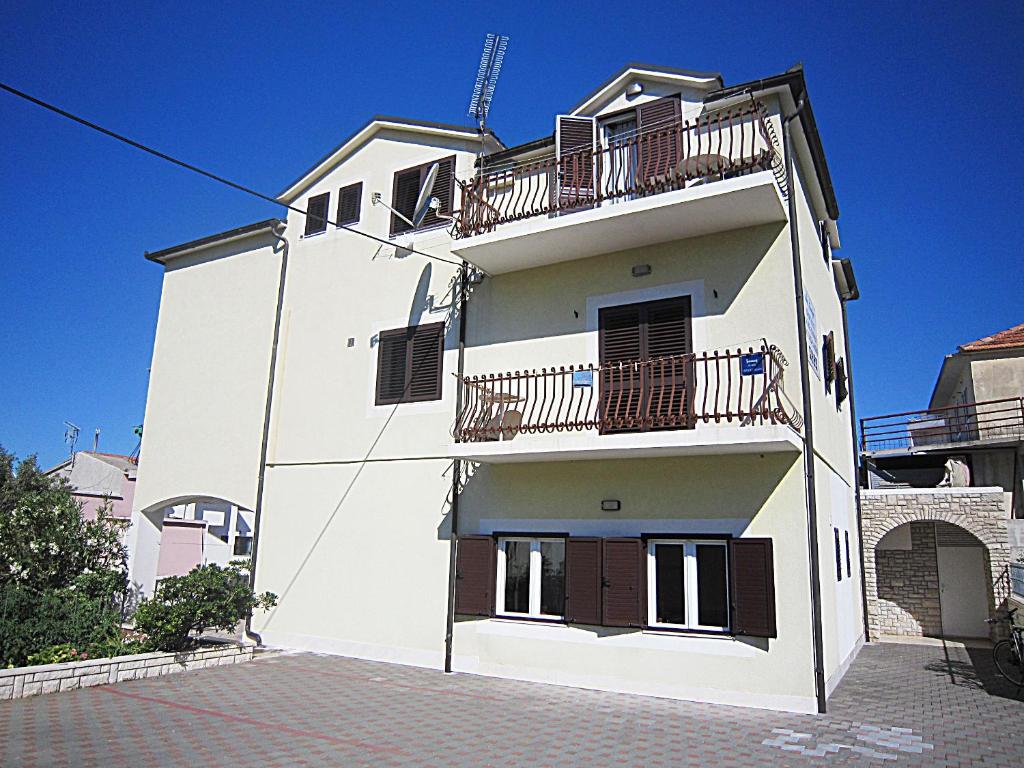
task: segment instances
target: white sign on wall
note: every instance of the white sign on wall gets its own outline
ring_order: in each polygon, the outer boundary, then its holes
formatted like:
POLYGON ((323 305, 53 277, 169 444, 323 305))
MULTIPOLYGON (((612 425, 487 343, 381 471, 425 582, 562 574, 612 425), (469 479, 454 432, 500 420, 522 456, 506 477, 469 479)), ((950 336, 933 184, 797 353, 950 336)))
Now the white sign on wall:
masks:
POLYGON ((807 337, 808 357, 809 365, 816 377, 821 378, 819 362, 818 335, 816 319, 816 312, 812 301, 809 296, 805 286, 804 285, 803 290, 805 317, 805 321, 807 337))

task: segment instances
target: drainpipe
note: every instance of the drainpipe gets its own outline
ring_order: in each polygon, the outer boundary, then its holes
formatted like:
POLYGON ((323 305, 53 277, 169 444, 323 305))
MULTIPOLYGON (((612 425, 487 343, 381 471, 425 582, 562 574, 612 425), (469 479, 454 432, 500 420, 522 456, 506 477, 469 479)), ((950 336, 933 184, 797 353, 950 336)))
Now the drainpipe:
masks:
MULTIPOLYGON (((461 473, 461 461, 457 458, 453 460, 450 520, 450 542, 445 644, 444 673, 452 673, 453 635, 454 627, 458 524, 460 495, 459 490, 459 481, 461 473)), ((464 371, 464 359, 466 332, 466 322, 468 271, 467 263, 463 261, 459 275, 459 331, 457 371, 459 376, 459 384, 456 389, 455 418, 459 418, 462 405, 462 390, 461 377, 464 371)))
MULTIPOLYGON (((272 402, 274 389, 278 346, 279 342, 289 250, 289 244, 283 233, 288 224, 283 221, 275 225, 271 231, 282 250, 276 307, 265 402, 264 420, 260 453, 257 489, 254 513, 253 538, 249 569, 250 588, 255 591, 256 570, 263 505, 263 499, 271 420, 272 402)), ((252 615, 250 611, 246 618, 245 635, 262 647, 261 636, 252 630, 252 615)))
POLYGON ((843 329, 848 395, 852 436, 855 479, 854 483, 856 515, 860 553, 860 578, 862 590, 862 616, 865 642, 870 642, 868 604, 866 592, 866 578, 864 570, 862 509, 861 501, 859 447, 857 429, 853 376, 847 308, 847 302, 856 299, 857 295, 846 294, 841 297, 841 310, 843 329))
POLYGON ((807 332, 804 299, 794 176, 793 146, 790 123, 800 115, 806 105, 805 97, 801 97, 794 112, 783 119, 784 146, 788 197, 788 214, 794 277, 800 361, 805 436, 803 456, 804 460, 809 553, 812 620, 813 663, 818 713, 824 714, 826 709, 820 573, 813 431, 813 418, 807 332))

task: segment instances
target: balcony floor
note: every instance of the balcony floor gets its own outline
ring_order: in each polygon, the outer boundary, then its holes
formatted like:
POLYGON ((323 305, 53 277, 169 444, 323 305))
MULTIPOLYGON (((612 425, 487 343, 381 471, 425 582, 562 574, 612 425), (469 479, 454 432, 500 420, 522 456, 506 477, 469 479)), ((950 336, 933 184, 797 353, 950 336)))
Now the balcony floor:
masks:
POLYGON ((642 458, 655 457, 792 452, 802 451, 802 439, 791 428, 782 425, 739 426, 701 424, 695 429, 607 435, 599 435, 592 431, 521 434, 510 440, 479 442, 453 443, 449 445, 449 457, 484 463, 501 463, 642 458))
POLYGON ((694 186, 552 217, 543 215, 497 226, 494 231, 452 242, 452 252, 492 275, 568 261, 628 249, 786 220, 786 207, 771 171, 762 171, 738 177, 694 186))

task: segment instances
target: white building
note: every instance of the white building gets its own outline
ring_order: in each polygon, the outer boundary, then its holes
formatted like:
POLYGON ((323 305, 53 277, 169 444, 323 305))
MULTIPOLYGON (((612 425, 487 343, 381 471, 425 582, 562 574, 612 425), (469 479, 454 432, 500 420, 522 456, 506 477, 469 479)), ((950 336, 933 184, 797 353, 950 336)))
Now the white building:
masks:
POLYGON ((279 607, 253 619, 253 629, 269 644, 484 674, 681 698, 808 711, 819 710, 863 642, 863 621, 851 406, 847 398, 845 301, 858 296, 849 261, 836 260, 838 210, 801 70, 726 88, 718 74, 628 65, 553 123, 553 134, 514 148, 471 128, 377 117, 281 192, 280 201, 303 211, 147 255, 165 268, 134 516, 192 499, 219 499, 255 511, 255 586, 279 594, 279 607), (373 197, 411 218, 418 189, 436 162, 438 209, 414 228, 373 197), (383 238, 385 245, 346 230, 346 226, 383 238))

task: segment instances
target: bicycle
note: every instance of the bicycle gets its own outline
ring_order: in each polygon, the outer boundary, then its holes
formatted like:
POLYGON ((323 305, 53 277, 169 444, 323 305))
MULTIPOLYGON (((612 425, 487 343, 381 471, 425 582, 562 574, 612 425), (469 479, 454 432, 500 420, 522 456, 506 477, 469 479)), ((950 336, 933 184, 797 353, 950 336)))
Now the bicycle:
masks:
POLYGON ((1019 688, 1024 687, 1024 628, 1014 625, 1014 615, 1018 612, 1017 608, 1007 609, 1005 618, 987 620, 988 624, 1005 623, 1009 625, 1011 633, 1010 638, 999 641, 993 648, 993 660, 997 671, 1007 680, 1019 688))

